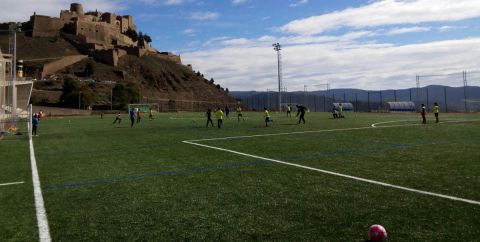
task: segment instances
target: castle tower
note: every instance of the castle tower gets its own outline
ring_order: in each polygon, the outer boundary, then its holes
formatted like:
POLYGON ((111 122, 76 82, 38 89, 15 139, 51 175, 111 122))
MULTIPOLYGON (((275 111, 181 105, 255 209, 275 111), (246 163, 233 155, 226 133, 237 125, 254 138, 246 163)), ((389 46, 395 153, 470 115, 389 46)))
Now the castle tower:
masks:
POLYGON ((70 7, 70 11, 72 12, 76 12, 79 16, 82 15, 84 15, 83 7, 82 4, 78 3, 72 3, 70 7))

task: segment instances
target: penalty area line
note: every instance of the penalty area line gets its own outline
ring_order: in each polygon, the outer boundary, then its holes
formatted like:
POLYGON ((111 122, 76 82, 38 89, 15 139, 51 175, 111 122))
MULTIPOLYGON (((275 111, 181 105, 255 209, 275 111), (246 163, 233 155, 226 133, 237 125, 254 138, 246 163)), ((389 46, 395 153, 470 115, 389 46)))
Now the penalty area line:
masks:
POLYGON ((297 164, 264 157, 222 148, 218 147, 201 144, 190 141, 181 141, 184 143, 201 147, 218 150, 235 154, 254 158, 273 162, 286 165, 296 167, 319 172, 327 174, 360 181, 368 183, 397 189, 416 193, 431 196, 462 202, 480 206, 480 201, 478 201, 440 194, 411 188, 400 186, 378 181, 368 179, 325 170, 302 165, 297 164))
MULTIPOLYGON (((386 123, 382 122, 380 123, 375 123, 369 126, 349 128, 328 129, 322 130, 299 131, 293 132, 275 133, 252 135, 232 136, 213 138, 200 139, 192 140, 188 140, 186 141, 193 142, 212 141, 221 140, 240 139, 262 137, 278 136, 291 135, 305 134, 320 133, 329 132, 346 131, 350 131, 370 129, 379 129, 390 128, 403 127, 416 126, 420 126, 425 125, 420 123, 392 125, 378 126, 375 125, 386 123)), ((456 120, 440 122, 439 124, 450 123, 478 122, 480 119, 472 119, 470 120, 456 120)), ((394 122, 398 122, 396 121, 389 121, 389 123, 394 122)))
POLYGON ((25 182, 21 181, 20 182, 16 182, 4 183, 0 184, 0 186, 4 186, 15 185, 22 184, 25 182))

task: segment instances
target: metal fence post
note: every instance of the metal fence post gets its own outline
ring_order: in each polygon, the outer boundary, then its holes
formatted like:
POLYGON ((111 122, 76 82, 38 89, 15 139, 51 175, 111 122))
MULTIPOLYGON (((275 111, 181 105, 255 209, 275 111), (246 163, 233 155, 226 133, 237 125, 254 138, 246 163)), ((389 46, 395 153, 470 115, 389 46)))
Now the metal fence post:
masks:
POLYGON ((448 112, 447 101, 447 87, 444 87, 444 100, 445 108, 445 112, 448 112))

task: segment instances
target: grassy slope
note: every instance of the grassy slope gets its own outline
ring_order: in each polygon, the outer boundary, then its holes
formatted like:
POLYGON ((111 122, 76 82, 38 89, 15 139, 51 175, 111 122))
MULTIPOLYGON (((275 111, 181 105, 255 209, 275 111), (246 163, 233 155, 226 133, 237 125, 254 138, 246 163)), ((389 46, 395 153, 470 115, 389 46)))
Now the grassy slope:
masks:
MULTIPOLYGON (((44 120, 39 128, 40 137, 35 140, 36 150, 46 205, 54 240, 179 240, 270 240, 363 241, 367 227, 375 223, 384 224, 392 241, 473 241, 479 237, 480 207, 473 205, 402 191, 232 154, 183 144, 181 140, 255 134, 368 126, 372 123, 392 120, 419 119, 410 115, 377 115, 369 114, 351 115, 342 120, 331 120, 324 114, 307 114, 307 125, 292 125, 296 121, 275 115, 273 127, 263 128, 261 113, 246 113, 247 122, 238 124, 234 119, 226 120, 224 129, 205 128, 202 114, 160 114, 155 121, 144 120, 140 127, 128 128, 126 116, 120 126, 111 126, 112 116, 102 120, 97 117, 44 120)), ((456 124, 447 124, 347 131, 202 142, 207 144, 395 184, 477 200, 480 199, 479 188, 478 152, 480 135, 479 122, 456 124)), ((443 117, 445 119, 478 118, 478 115, 443 117)), ((30 227, 29 234, 35 234, 34 228, 30 227)))

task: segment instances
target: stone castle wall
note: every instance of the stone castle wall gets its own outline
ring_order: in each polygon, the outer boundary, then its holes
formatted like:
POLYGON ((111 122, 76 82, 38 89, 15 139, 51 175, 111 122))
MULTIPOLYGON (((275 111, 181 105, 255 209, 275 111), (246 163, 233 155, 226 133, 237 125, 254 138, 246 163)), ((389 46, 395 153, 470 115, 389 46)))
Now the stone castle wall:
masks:
POLYGON ((58 18, 54 18, 47 16, 38 15, 34 15, 30 17, 33 24, 33 28, 32 35, 34 37, 51 37, 58 36, 60 31, 64 26, 65 22, 58 18))
POLYGON ((53 74, 65 68, 66 67, 76 63, 89 57, 85 55, 75 55, 73 56, 67 56, 63 57, 58 60, 49 63, 44 65, 43 68, 41 75, 41 79, 48 75, 53 74))
MULTIPOLYGON (((61 31, 74 34, 81 42, 76 44, 77 48, 103 62, 115 66, 118 64, 118 58, 126 54, 134 55, 140 57, 148 53, 157 53, 158 51, 149 44, 142 41, 134 41, 125 34, 129 29, 136 31, 136 27, 133 21, 133 17, 129 15, 119 16, 113 13, 102 13, 97 11, 84 13, 82 5, 77 3, 73 3, 69 10, 61 10, 59 18, 38 15, 34 14, 31 18, 33 25, 32 37, 51 37, 58 36, 61 31)), ((170 53, 165 54, 160 55, 181 65, 181 57, 170 53)))

